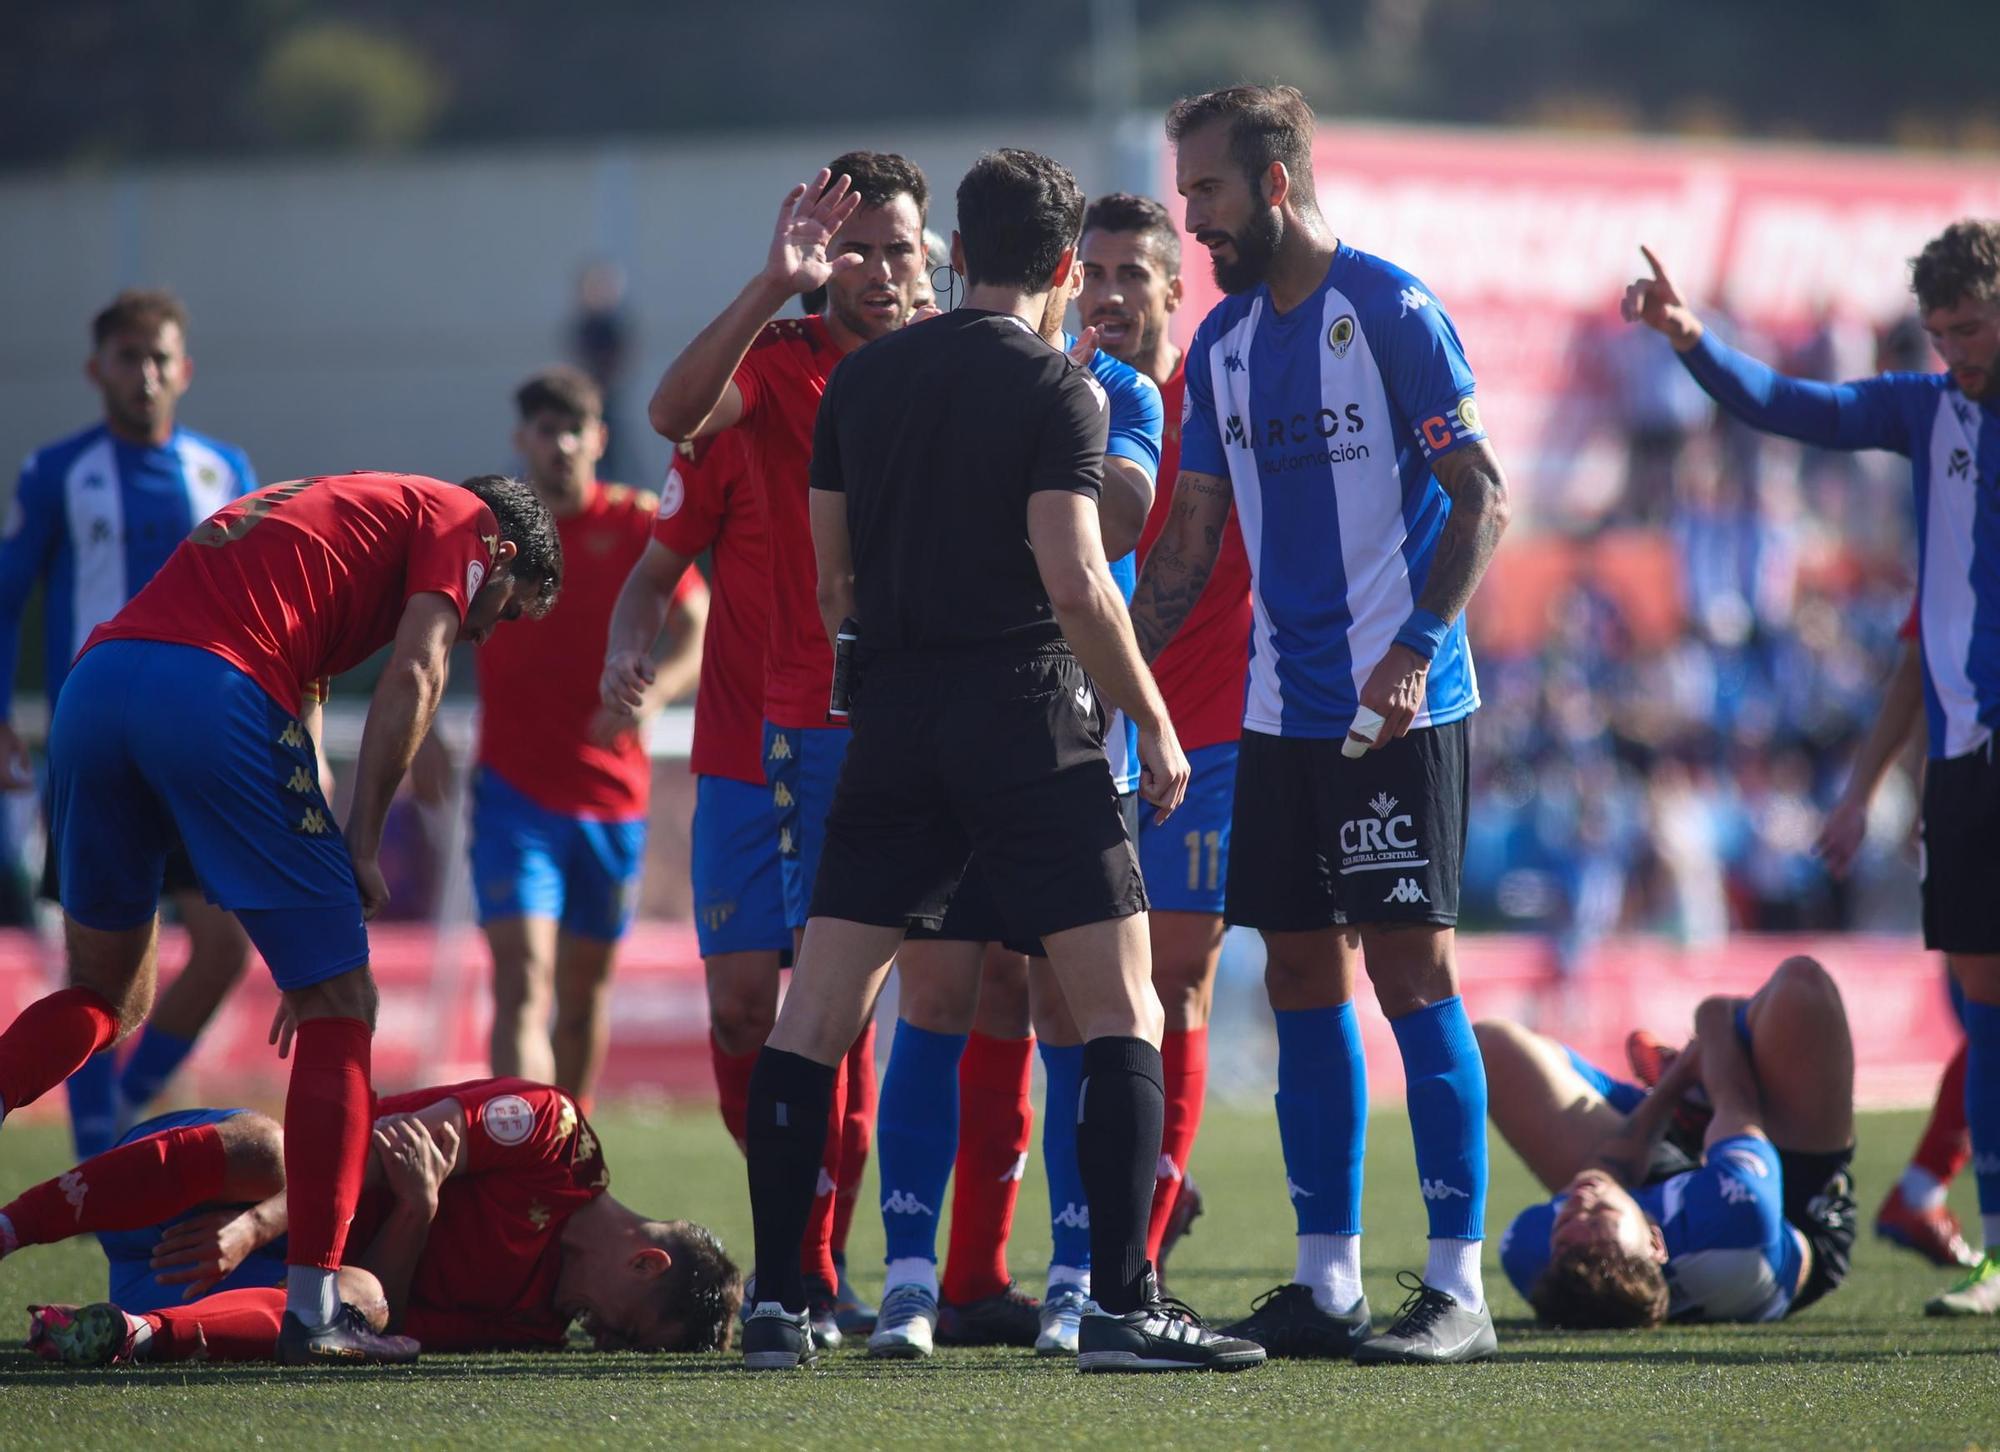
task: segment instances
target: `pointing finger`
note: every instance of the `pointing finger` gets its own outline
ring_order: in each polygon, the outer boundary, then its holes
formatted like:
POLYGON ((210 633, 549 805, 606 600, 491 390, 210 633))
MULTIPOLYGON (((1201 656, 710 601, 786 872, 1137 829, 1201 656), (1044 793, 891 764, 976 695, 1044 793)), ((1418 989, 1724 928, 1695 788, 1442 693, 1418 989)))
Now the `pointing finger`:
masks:
POLYGON ((1651 269, 1656 280, 1664 284, 1671 290, 1672 285, 1657 257, 1647 245, 1641 244, 1640 250, 1651 269))

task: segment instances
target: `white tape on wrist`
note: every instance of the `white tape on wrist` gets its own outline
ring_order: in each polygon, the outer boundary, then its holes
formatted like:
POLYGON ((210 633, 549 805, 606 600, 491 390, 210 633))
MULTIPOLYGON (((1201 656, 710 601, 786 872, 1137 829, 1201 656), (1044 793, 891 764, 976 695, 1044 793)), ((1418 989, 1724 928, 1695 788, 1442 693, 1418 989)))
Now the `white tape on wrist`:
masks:
POLYGON ((1385 717, 1365 705, 1360 705, 1342 746, 1343 756, 1350 759, 1361 757, 1373 745, 1385 723, 1385 717))

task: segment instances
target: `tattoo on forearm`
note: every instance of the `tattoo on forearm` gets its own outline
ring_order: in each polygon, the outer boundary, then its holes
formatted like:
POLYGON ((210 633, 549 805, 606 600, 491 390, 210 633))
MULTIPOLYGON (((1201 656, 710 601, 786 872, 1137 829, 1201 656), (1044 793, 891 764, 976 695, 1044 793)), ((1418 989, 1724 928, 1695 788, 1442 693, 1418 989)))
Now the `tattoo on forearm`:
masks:
POLYGON ((1453 499, 1453 508, 1439 540, 1418 606, 1445 620, 1453 620, 1465 609, 1496 550, 1507 523, 1507 491, 1499 473, 1484 460, 1470 459, 1453 469, 1453 478, 1444 482, 1453 499))
POLYGON ((1148 664, 1155 660, 1185 621, 1210 579, 1220 546, 1222 525, 1214 516, 1219 501, 1225 521, 1230 490, 1227 481, 1201 474, 1183 474, 1177 482, 1168 523, 1147 557, 1131 608, 1132 623, 1141 652, 1148 664), (1199 532, 1192 548, 1182 547, 1182 538, 1196 528, 1199 532))

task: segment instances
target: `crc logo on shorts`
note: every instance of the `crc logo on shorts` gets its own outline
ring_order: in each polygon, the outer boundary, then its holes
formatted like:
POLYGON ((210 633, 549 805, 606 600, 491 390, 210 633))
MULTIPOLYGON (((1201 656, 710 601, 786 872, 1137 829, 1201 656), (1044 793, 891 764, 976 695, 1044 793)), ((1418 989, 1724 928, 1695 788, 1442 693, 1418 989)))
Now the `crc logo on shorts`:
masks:
POLYGON ((1350 350, 1355 336, 1356 324, 1352 315, 1342 315, 1330 326, 1327 337, 1328 347, 1336 358, 1344 358, 1350 350))
POLYGON ((524 1097, 514 1094, 496 1096, 482 1106, 480 1117, 482 1129, 494 1143, 503 1146, 518 1145, 527 1140, 534 1130, 536 1112, 524 1097))
POLYGON ((1341 856, 1340 872, 1344 875, 1367 871, 1391 871, 1428 865, 1410 813, 1398 813, 1399 799, 1384 792, 1379 793, 1367 803, 1373 815, 1347 821, 1341 825, 1338 839, 1341 856))

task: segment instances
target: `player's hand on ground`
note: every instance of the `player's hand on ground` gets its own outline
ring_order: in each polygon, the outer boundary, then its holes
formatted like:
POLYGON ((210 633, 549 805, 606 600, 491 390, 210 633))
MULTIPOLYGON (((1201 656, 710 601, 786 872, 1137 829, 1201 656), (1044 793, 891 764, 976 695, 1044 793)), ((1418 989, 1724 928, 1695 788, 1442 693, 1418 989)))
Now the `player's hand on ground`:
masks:
POLYGON ((604 748, 611 748, 621 736, 638 732, 641 724, 636 715, 624 709, 601 706, 593 715, 586 729, 587 738, 592 744, 604 748))
POLYGON ((262 1243, 253 1210, 220 1209, 198 1214, 168 1227, 156 1246, 149 1265, 162 1285, 184 1285, 182 1300, 191 1300, 205 1295, 232 1272, 262 1243))
POLYGON ((1678 352, 1694 347, 1704 327, 1666 274, 1657 257, 1643 245, 1641 249, 1653 276, 1636 280, 1626 289, 1621 305, 1621 313, 1626 322, 1641 322, 1665 336, 1678 352))
POLYGON ((14 728, 8 723, 0 722, 0 791, 14 791, 23 790, 33 785, 33 777, 26 750, 14 728))
POLYGON ((391 896, 385 877, 374 854, 353 853, 350 848, 355 881, 365 920, 373 920, 388 903, 391 896))
POLYGON ((287 1058, 297 1029, 297 1020, 288 1000, 281 997, 270 1026, 267 1042, 277 1047, 278 1057, 282 1060, 287 1058))
POLYGON ((385 1182, 398 1200, 436 1210, 439 1190, 456 1159, 459 1137, 455 1126, 447 1120, 434 1130, 413 1114, 397 1114, 378 1119, 371 1130, 374 1149, 383 1169, 385 1182))
POLYGON ((1372 742, 1372 749, 1379 749, 1406 734, 1423 705, 1430 662, 1406 646, 1392 644, 1382 660, 1375 666, 1361 692, 1360 704, 1380 715, 1383 721, 1372 742))
POLYGON ((1138 737, 1138 748, 1141 764, 1140 797, 1156 808, 1155 823, 1164 823, 1183 800, 1192 770, 1173 730, 1170 727, 1157 733, 1140 730, 1138 737))
POLYGON ((1829 873, 1838 880, 1846 877, 1866 836, 1868 813, 1867 803, 1844 794, 1829 812, 1812 850, 1824 863, 1829 873))
POLYGON ((1068 356, 1072 362, 1081 367, 1088 367, 1099 346, 1099 331, 1094 324, 1084 328, 1068 352, 1068 356))
POLYGON ((827 168, 822 168, 811 182, 794 186, 781 205, 763 275, 767 281, 793 294, 807 294, 824 285, 833 274, 859 264, 859 258, 829 254, 828 247, 839 228, 859 206, 862 199, 845 174, 835 179, 827 168))
POLYGON ((629 715, 637 713, 645 705, 645 691, 655 680, 656 670, 651 660, 643 652, 624 650, 610 654, 607 658, 600 681, 600 694, 603 706, 609 710, 621 711, 629 715))

